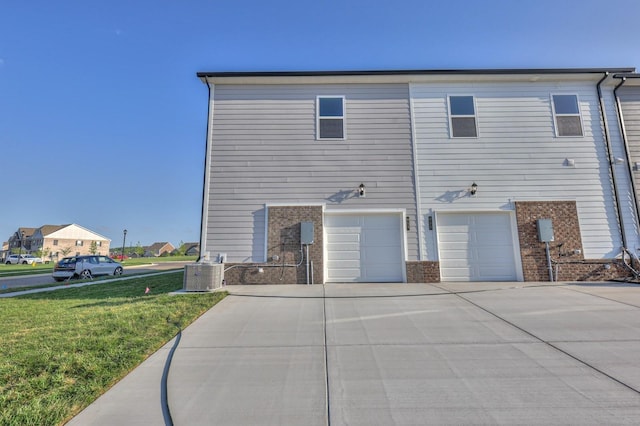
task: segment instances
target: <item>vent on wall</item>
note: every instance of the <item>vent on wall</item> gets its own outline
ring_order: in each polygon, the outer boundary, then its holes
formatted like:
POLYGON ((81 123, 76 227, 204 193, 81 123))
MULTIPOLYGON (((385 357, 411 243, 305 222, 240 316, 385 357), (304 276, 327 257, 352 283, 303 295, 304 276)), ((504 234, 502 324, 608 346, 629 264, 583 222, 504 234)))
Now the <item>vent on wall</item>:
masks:
POLYGON ((221 288, 224 276, 224 264, 216 263, 197 263, 185 265, 183 288, 184 291, 211 291, 218 288, 221 288))

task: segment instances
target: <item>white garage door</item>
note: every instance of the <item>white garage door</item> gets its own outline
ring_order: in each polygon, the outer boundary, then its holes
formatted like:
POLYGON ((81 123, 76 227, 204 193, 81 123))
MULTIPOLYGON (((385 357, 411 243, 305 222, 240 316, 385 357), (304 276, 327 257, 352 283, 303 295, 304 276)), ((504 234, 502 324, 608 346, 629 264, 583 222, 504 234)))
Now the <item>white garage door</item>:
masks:
POLYGON ((389 215, 381 214, 354 215, 344 214, 325 214, 324 228, 326 233, 327 255, 326 265, 327 275, 326 282, 402 282, 404 265, 402 243, 402 215, 398 214, 389 215))
POLYGON ((512 281, 517 280, 516 260, 511 226, 510 215, 502 213, 475 213, 471 214, 451 213, 437 214, 438 241, 441 277, 442 281, 512 281))

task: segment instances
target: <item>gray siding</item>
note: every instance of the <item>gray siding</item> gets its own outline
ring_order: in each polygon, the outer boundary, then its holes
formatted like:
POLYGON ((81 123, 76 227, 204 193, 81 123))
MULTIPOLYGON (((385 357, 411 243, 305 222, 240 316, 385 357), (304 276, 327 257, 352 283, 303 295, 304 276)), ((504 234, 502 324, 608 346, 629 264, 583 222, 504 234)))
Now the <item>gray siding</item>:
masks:
POLYGON ((640 167, 635 167, 635 163, 640 163, 640 86, 623 86, 618 92, 619 97, 622 110, 629 151, 633 168, 633 176, 636 189, 636 197, 640 198, 640 167))
POLYGON ((326 210, 400 208, 406 210, 414 225, 408 235, 408 260, 417 260, 418 241, 415 229, 416 209, 414 194, 410 115, 407 85, 384 84, 370 85, 216 85, 213 91, 212 149, 208 192, 209 198, 206 237, 207 250, 214 256, 220 252, 227 253, 229 262, 257 262, 265 260, 265 204, 326 204, 326 210), (318 95, 346 96, 346 140, 316 140, 316 99, 318 95), (355 197, 355 189, 363 182, 367 188, 366 198, 355 197))
MULTIPOLYGON (((594 82, 535 83, 498 81, 478 83, 460 82, 411 85, 412 105, 414 110, 421 204, 424 217, 435 212, 514 210, 514 200, 575 200, 577 204, 585 254, 589 258, 611 257, 619 253, 620 241, 596 90, 594 82), (479 137, 475 138, 449 138, 447 96, 456 94, 474 95, 476 100, 476 113, 479 137), (556 137, 550 95, 560 93, 577 94, 580 102, 584 137, 556 137), (479 187, 477 197, 468 197, 466 190, 475 181, 479 187), (565 159, 575 160, 575 167, 567 167, 565 159)), ((429 231, 425 225, 423 234, 427 261, 437 259, 436 229, 429 231)))

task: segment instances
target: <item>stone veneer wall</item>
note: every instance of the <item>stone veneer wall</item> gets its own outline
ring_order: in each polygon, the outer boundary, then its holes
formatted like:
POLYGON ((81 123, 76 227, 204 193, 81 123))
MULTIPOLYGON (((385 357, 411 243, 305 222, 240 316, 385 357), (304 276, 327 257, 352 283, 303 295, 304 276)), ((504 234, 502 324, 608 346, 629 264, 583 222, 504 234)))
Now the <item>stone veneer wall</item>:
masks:
POLYGON ((433 283, 440 282, 440 277, 439 262, 435 261, 406 261, 407 283, 433 283))
POLYGON ((575 201, 517 201, 516 206, 516 216, 524 281, 549 281, 549 273, 544 243, 538 241, 537 224, 537 219, 552 219, 554 234, 554 241, 550 243, 552 259, 559 262, 558 275, 558 281, 583 281, 604 280, 625 277, 630 275, 618 259, 603 259, 591 260, 585 259, 583 249, 576 205, 575 201), (558 244, 563 243, 561 250, 564 255, 559 257, 558 244), (580 254, 574 254, 574 250, 580 250, 580 254))
MULTIPOLYGON (((310 270, 310 281, 312 274, 314 283, 323 283, 323 215, 322 206, 278 206, 268 208, 267 253, 267 263, 246 265, 241 263, 225 272, 225 284, 229 285, 240 284, 306 284, 306 260, 300 250, 300 222, 314 222, 314 244, 309 246, 309 257, 313 264, 313 275, 310 270), (282 265, 297 265, 303 259, 302 265, 295 267, 282 265), (279 257, 277 261, 273 260, 275 256, 279 257), (263 272, 258 272, 261 267, 263 272)), ((229 263, 226 268, 235 266, 229 263)))

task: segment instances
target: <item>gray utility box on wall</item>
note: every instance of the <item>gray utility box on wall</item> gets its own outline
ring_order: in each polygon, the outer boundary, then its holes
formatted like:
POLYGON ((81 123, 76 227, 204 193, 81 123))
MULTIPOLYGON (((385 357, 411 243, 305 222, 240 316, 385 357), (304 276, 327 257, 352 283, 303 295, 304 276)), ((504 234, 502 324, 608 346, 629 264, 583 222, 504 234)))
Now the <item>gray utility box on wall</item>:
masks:
POLYGON ((195 291, 199 292, 210 291, 222 287, 224 276, 224 264, 218 263, 195 263, 186 265, 184 274, 183 287, 183 291, 195 291))
POLYGON ((301 244, 313 244, 314 242, 314 226, 313 222, 301 222, 301 244))
POLYGON ((554 241, 554 236, 552 223, 552 219, 538 219, 537 221, 538 237, 540 242, 550 242, 554 241))

